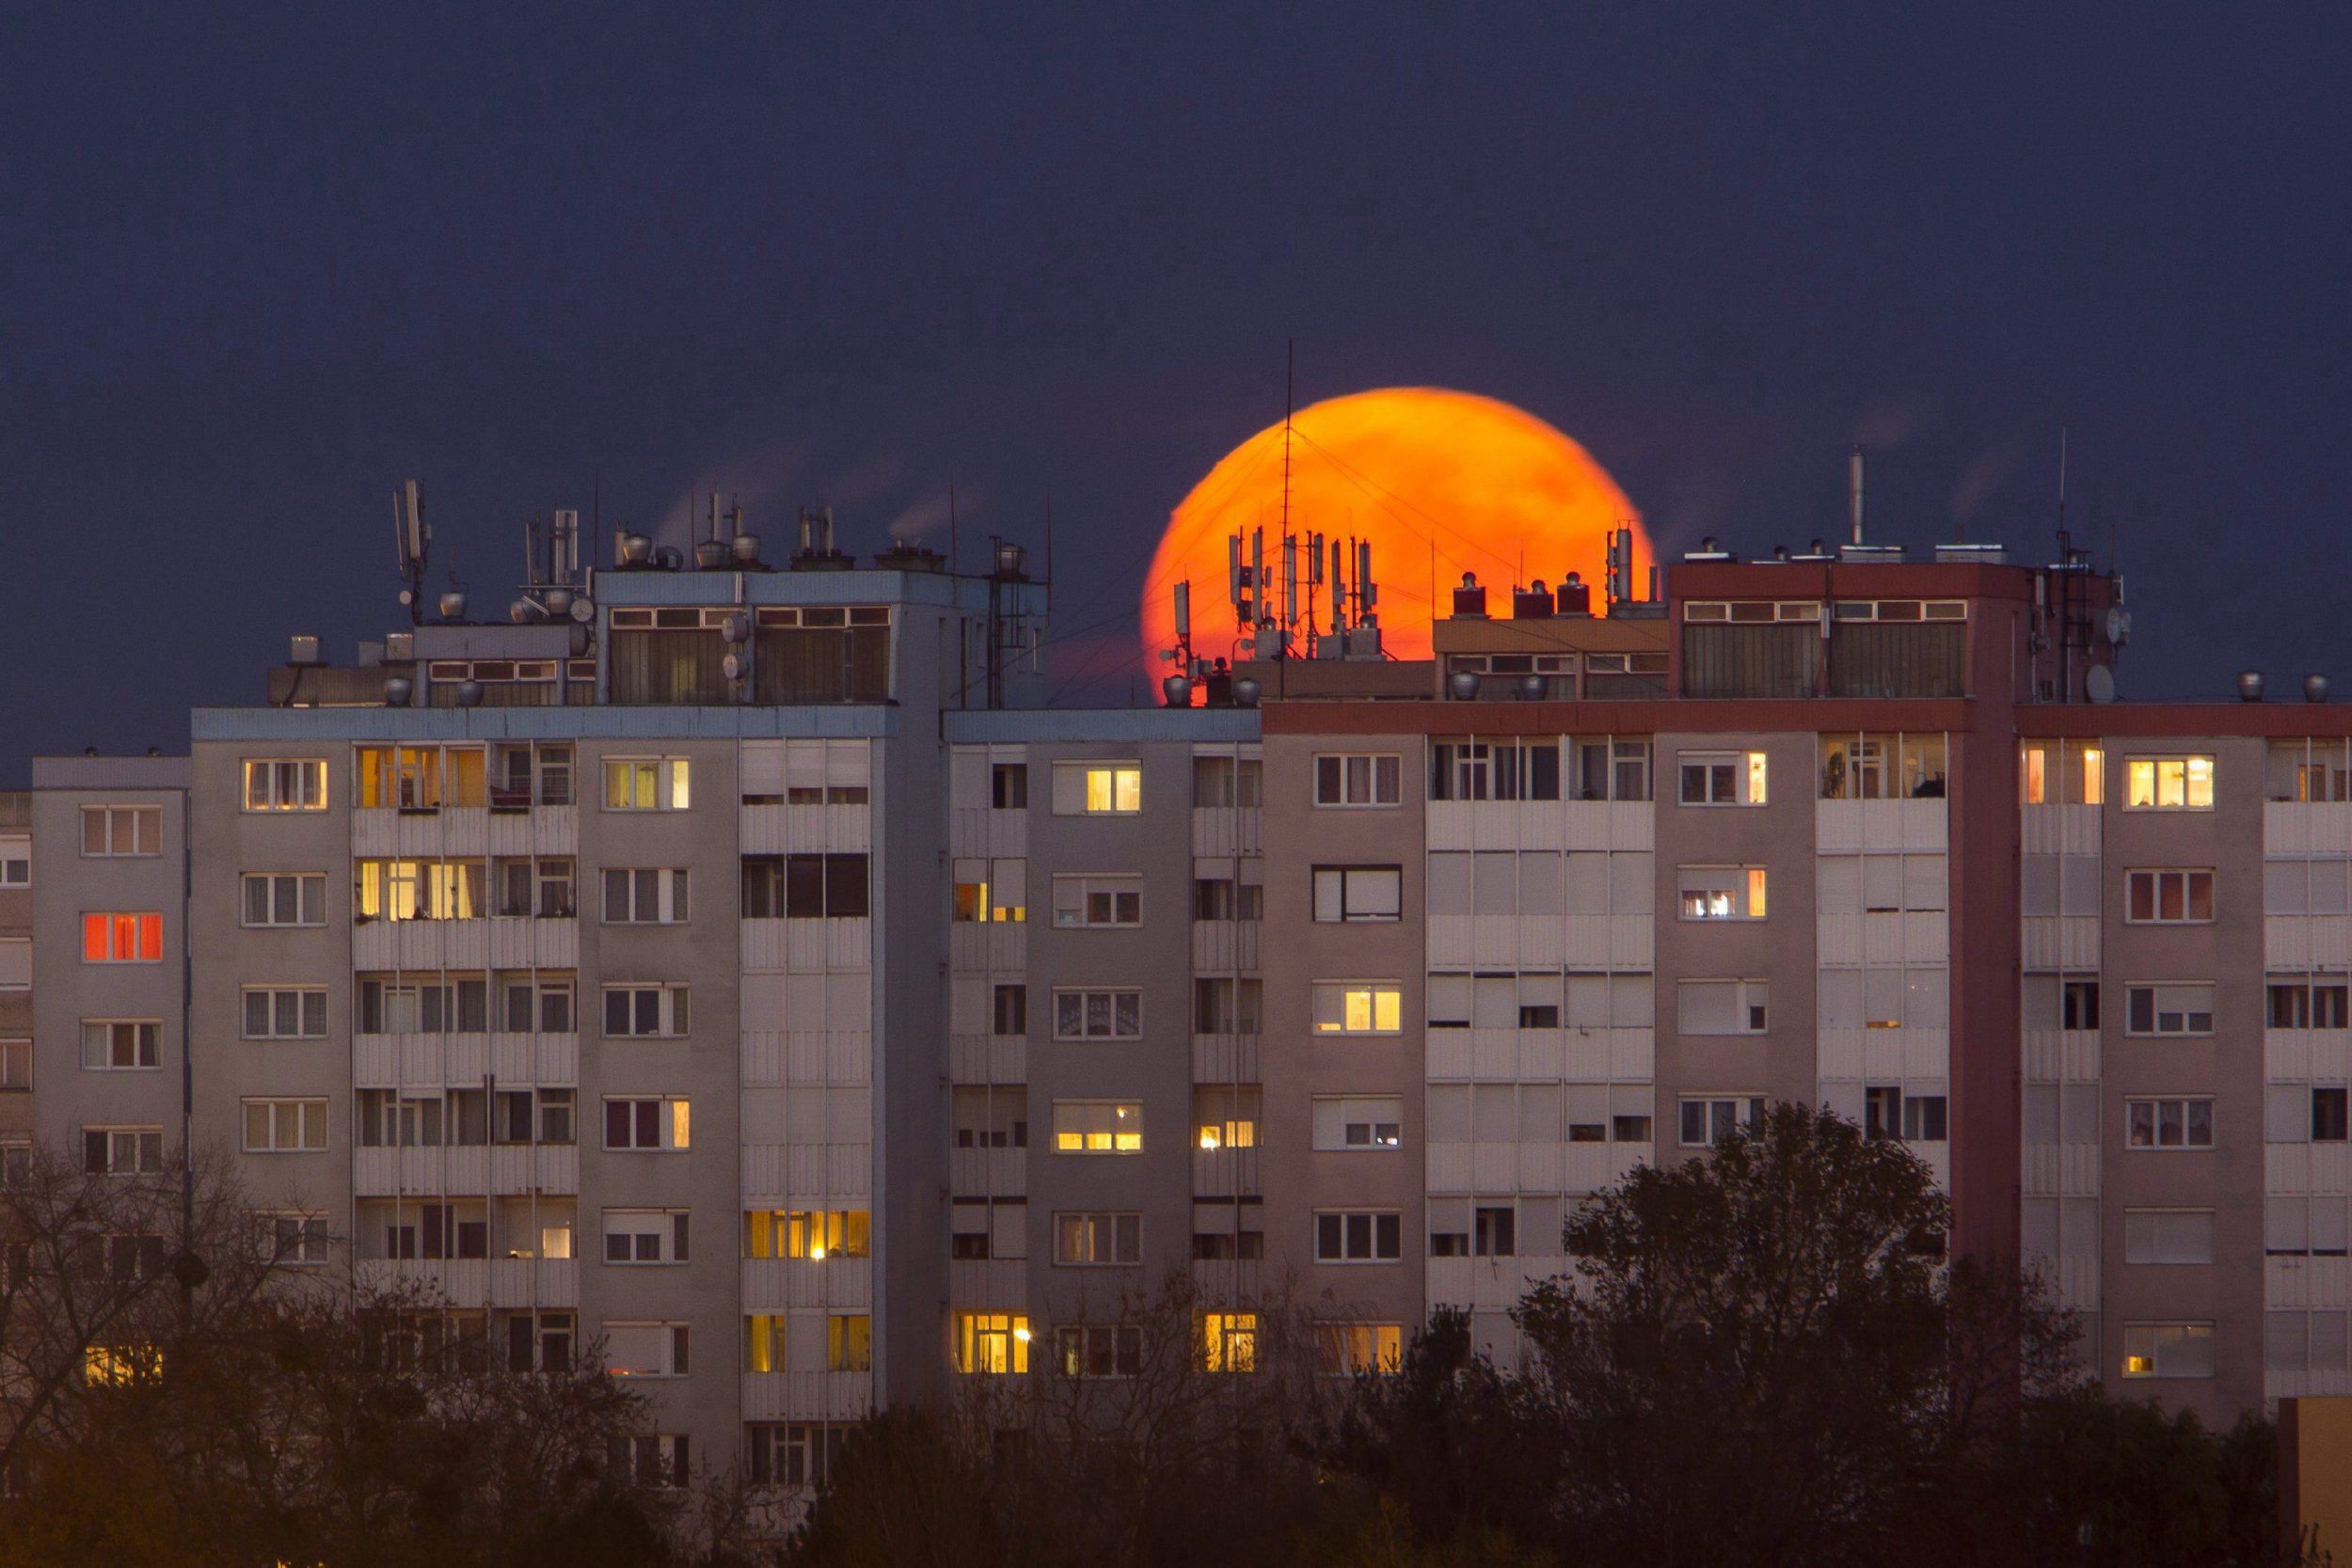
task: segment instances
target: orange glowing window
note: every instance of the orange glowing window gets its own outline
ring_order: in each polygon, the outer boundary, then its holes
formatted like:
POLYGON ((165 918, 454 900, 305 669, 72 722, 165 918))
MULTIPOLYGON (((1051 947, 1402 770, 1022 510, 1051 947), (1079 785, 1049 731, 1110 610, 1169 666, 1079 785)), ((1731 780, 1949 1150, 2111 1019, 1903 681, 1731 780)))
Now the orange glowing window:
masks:
POLYGON ((152 912, 85 912, 84 919, 83 951, 85 962, 160 962, 162 958, 161 914, 152 912))

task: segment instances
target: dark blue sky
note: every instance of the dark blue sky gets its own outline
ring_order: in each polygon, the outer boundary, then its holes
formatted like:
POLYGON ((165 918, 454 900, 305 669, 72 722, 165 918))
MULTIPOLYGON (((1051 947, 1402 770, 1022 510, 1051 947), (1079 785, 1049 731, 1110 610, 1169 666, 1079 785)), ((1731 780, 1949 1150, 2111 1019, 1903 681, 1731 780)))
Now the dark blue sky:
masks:
MULTIPOLYGON (((21 783, 31 752, 184 745, 188 705, 254 701, 290 630, 322 630, 339 652, 396 624, 387 496, 405 474, 424 479, 441 557, 495 606, 519 565, 521 518, 601 493, 605 521, 658 522, 702 483, 741 491, 753 526, 780 540, 799 500, 832 499, 857 547, 934 517, 953 478, 970 541, 993 529, 1035 541, 1053 496, 1064 611, 1073 623, 1132 596, 1145 545, 1211 462, 1280 410, 1283 341, 1297 340, 1301 401, 1380 384, 1432 382, 1509 398, 1576 435, 1613 470, 1669 549, 1710 531, 1753 550, 1837 527, 1847 445, 1870 444, 1876 535, 1923 545, 1954 529, 2046 550, 2059 425, 2073 427, 2074 515, 2103 553, 2113 523, 2137 611, 2127 694, 2217 691, 2239 664, 2352 675, 2340 628, 2352 348, 2352 24, 2336 7, 1390 6, 689 7, 239 8, 15 8, 0 33, 0 784, 21 783)), ((1073 695, 1123 702, 1123 675, 1073 695)))

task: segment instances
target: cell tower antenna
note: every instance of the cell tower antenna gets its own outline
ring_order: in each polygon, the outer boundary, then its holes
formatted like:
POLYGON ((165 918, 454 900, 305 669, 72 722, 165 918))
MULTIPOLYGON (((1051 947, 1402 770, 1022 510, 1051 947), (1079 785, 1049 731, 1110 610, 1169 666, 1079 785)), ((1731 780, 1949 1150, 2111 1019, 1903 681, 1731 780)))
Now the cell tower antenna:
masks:
POLYGON ((1281 532, 1286 539, 1289 535, 1293 425, 1295 407, 1295 340, 1290 340, 1286 348, 1285 417, 1284 422, 1281 532))

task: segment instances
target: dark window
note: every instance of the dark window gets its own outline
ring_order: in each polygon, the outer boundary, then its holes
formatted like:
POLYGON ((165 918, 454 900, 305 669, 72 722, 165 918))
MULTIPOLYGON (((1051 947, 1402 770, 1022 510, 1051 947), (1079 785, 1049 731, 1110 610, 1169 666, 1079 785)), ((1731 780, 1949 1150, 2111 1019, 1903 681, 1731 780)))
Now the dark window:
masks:
POLYGON ((1019 985, 999 985, 994 988, 993 999, 994 1006, 993 1032, 999 1035, 1018 1036, 1026 1034, 1026 987, 1019 985))
POLYGON ((2339 1142, 2347 1140, 2347 1090, 2343 1087, 2324 1087, 2312 1090, 2312 1139, 2315 1142, 2339 1142))
POLYGON ((1027 769, 1025 764, 996 764, 992 768, 993 808, 999 810, 1025 809, 1027 802, 1027 769))
POLYGON ((1866 1088, 1864 1124, 1867 1136, 1874 1138, 1898 1136, 1900 1122, 1901 1091, 1899 1086, 1874 1086, 1866 1088))
POLYGON ((2100 990, 2097 981, 2066 981, 2061 988, 2061 1027, 2068 1030, 2097 1030, 2100 1026, 2100 990))
POLYGON ((1476 1208, 1473 1216, 1473 1254, 1482 1257, 1510 1257, 1516 1255, 1516 1211, 1508 1206, 1476 1208))

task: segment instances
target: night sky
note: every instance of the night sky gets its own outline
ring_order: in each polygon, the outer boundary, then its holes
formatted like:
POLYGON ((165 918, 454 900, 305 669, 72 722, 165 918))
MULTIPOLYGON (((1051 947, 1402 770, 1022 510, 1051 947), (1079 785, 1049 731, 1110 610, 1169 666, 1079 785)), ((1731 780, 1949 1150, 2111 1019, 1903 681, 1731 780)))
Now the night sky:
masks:
MULTIPOLYGON (((291 631, 325 632, 335 657, 398 624, 388 497, 405 475, 424 481, 438 556, 495 615, 520 571, 522 519, 599 496, 605 526, 681 520, 691 486, 739 493, 750 525, 781 548, 798 503, 829 500, 860 551, 909 531, 944 547, 950 481, 968 560, 989 531, 1041 544, 1051 496, 1065 631, 1129 604, 1167 512, 1227 449, 1282 412, 1284 343, 1296 340, 1300 401, 1386 384, 1430 382, 1509 399, 1576 436, 1612 470, 1669 553, 1710 532, 1753 554, 1839 529, 1848 445, 1870 448, 1873 537, 1928 546, 1959 529, 2049 559, 2060 425, 2072 427, 2071 517, 2104 562, 2112 529, 2136 613, 2125 695, 2218 693, 2240 666, 2352 678, 2342 610, 2352 404, 2352 24, 2339 7, 1390 6, 640 7, 290 8, 12 8, 0 36, 0 785, 22 784, 31 753, 184 747, 190 705, 255 702, 291 631)), ((1108 657, 1066 701, 1125 704, 1132 662, 1108 657)), ((1057 649, 1078 669, 1116 619, 1057 649)))

